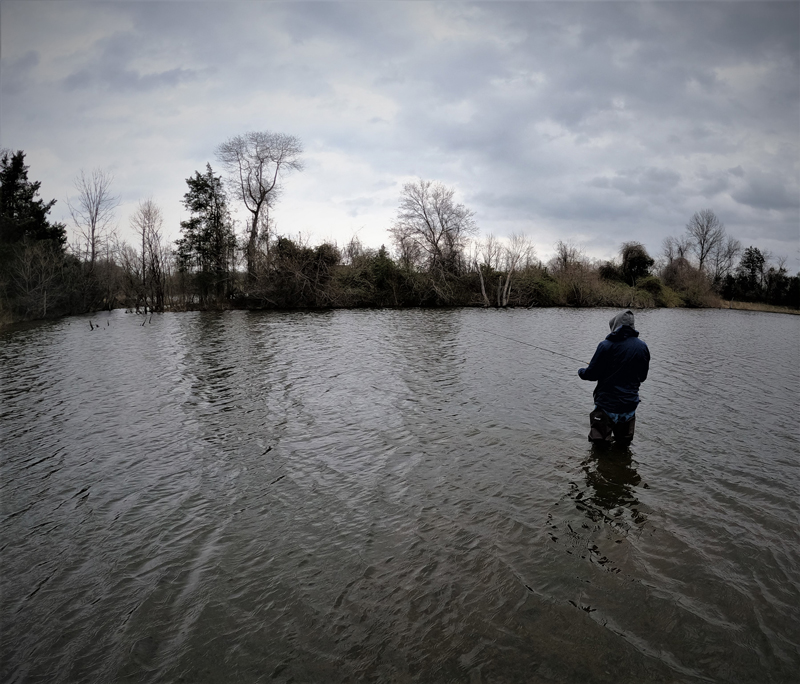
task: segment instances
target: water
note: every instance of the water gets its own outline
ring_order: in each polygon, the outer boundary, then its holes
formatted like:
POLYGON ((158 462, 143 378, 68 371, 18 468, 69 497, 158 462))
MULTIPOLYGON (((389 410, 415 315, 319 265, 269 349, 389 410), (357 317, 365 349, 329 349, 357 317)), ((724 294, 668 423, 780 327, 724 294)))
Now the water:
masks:
POLYGON ((116 312, 17 329, 0 335, 2 682, 53 682, 795 682, 800 665, 800 535, 797 413, 800 359, 800 318, 738 311, 659 310, 637 314, 637 324, 653 355, 632 449, 598 456, 586 441, 592 384, 577 378, 578 363, 513 341, 509 337, 587 361, 604 335, 613 310, 346 311, 323 313, 185 313, 143 317, 116 312))

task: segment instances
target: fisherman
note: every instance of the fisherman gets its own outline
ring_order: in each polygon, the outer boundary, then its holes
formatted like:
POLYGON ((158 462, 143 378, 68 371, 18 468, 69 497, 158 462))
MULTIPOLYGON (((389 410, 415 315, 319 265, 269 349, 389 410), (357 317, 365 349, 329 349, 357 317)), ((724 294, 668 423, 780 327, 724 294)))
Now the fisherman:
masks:
POLYGON ((595 409, 590 413, 590 424, 589 441, 595 444, 610 444, 614 440, 621 445, 628 445, 633 440, 635 423, 635 411, 640 401, 638 392, 640 384, 648 377, 650 354, 646 343, 639 339, 639 332, 634 329, 634 316, 632 311, 627 310, 614 316, 609 323, 611 332, 599 345, 588 367, 579 369, 578 374, 581 379, 598 382, 594 390, 595 409))

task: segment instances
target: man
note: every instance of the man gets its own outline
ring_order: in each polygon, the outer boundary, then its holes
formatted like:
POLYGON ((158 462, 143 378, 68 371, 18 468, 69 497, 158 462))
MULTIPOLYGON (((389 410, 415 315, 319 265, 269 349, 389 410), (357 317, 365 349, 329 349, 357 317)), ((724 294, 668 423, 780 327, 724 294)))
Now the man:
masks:
POLYGON ((634 437, 635 411, 640 401, 638 392, 640 384, 648 377, 650 354, 646 343, 639 339, 639 332, 634 329, 634 314, 628 310, 613 317, 609 323, 611 332, 599 345, 588 367, 579 369, 578 374, 581 379, 598 382, 594 392, 595 408, 590 415, 590 426, 589 441, 598 444, 610 444, 613 436, 617 443, 627 446, 634 437))

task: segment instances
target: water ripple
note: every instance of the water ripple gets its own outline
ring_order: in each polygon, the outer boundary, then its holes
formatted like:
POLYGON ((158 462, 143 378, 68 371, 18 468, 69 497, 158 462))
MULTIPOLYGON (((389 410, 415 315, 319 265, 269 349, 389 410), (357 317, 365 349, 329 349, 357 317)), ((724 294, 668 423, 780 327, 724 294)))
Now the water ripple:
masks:
POLYGON ((605 333, 610 311, 553 310, 520 311, 360 311, 309 313, 193 313, 156 315, 148 326, 120 312, 73 319, 3 333, 0 340, 2 670, 2 681, 446 681, 691 682, 791 681, 800 665, 798 451, 795 421, 800 361, 797 318, 727 311, 650 311, 637 314, 637 325, 654 355, 632 449, 599 456, 585 442, 592 387, 576 378, 577 363, 512 341, 517 340, 587 359, 605 333))

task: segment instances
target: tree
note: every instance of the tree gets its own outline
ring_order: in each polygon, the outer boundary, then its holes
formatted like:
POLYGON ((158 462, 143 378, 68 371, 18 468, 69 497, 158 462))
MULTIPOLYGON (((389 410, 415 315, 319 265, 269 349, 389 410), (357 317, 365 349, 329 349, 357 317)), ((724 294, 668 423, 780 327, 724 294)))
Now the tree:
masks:
POLYGON ((750 297, 759 297, 763 287, 765 272, 766 256, 757 248, 749 245, 744 251, 737 269, 737 279, 744 290, 750 297))
POLYGON ((82 169, 74 182, 78 193, 76 200, 67 199, 68 207, 81 243, 80 248, 82 257, 87 264, 89 273, 93 272, 97 257, 110 237, 110 227, 114 218, 114 212, 119 203, 119 197, 111 194, 112 175, 103 169, 94 169, 87 175, 82 169))
POLYGON ((791 290, 792 280, 788 275, 785 265, 786 258, 779 258, 776 266, 770 266, 764 276, 764 291, 766 302, 776 305, 791 305, 791 299, 790 294, 791 290))
POLYGON ((300 235, 296 241, 284 236, 279 236, 276 240, 273 249, 273 270, 270 290, 276 305, 287 307, 325 306, 332 304, 329 285, 335 269, 341 259, 341 253, 335 245, 325 243, 313 248, 304 243, 300 235))
MULTIPOLYGON (((167 257, 162 238, 163 218, 161 210, 152 199, 141 200, 130 222, 131 226, 139 236, 141 245, 141 252, 136 256, 137 266, 133 272, 136 281, 136 310, 142 302, 146 313, 149 305, 151 310, 163 311, 165 303, 167 257)), ((130 257, 126 254, 126 261, 130 263, 130 257)), ((125 264, 130 268, 132 263, 125 264)))
POLYGON ((205 175, 195 171, 195 176, 186 180, 189 190, 184 196, 183 204, 192 216, 180 224, 183 237, 176 241, 179 271, 192 276, 202 303, 212 294, 218 298, 231 294, 236 241, 232 222, 227 204, 227 196, 220 176, 215 176, 210 165, 207 164, 205 175))
POLYGON ((734 264, 742 249, 740 241, 728 235, 725 240, 720 240, 710 253, 709 258, 710 270, 713 282, 717 287, 732 272, 734 264))
POLYGON ((518 234, 512 234, 507 244, 503 250, 503 256, 505 276, 501 275, 498 287, 497 297, 498 307, 507 307, 509 300, 511 289, 512 275, 521 267, 529 265, 535 254, 535 247, 526 236, 518 234))
POLYGON ((569 242, 559 240, 555 246, 555 254, 548 264, 564 295, 567 303, 571 305, 585 306, 593 304, 594 292, 596 288, 595 282, 599 274, 590 267, 582 249, 569 242))
POLYGON ((17 250, 15 258, 8 263, 11 289, 15 307, 23 318, 46 318, 49 310, 58 309, 58 303, 64 297, 63 278, 65 255, 54 240, 28 241, 17 250))
POLYGON ((692 241, 691 247, 697 257, 699 270, 704 271, 708 256, 725 240, 725 229, 722 223, 711 209, 705 209, 693 215, 686 227, 687 232, 692 241))
POLYGON ((33 182, 28 180, 28 166, 24 164, 25 154, 21 149, 13 154, 8 150, 4 150, 0 159, 0 243, 15 243, 25 240, 51 240, 61 249, 66 243, 66 231, 63 223, 51 223, 47 216, 56 202, 55 198, 47 203, 37 197, 41 184, 37 181, 33 182))
POLYGON ((637 280, 648 275, 650 269, 654 263, 654 259, 650 257, 644 246, 638 242, 627 242, 622 245, 621 251, 622 267, 621 265, 622 274, 628 284, 635 287, 637 280))
POLYGON ((489 234, 483 241, 477 241, 472 244, 470 258, 470 262, 478 274, 484 306, 489 307, 491 303, 487 293, 486 282, 499 267, 502 254, 502 246, 499 241, 493 234, 489 234))
POLYGON ((496 279, 496 307, 507 307, 510 299, 512 278, 514 274, 529 266, 535 255, 535 247, 526 236, 519 234, 512 234, 510 238, 503 243, 494 236, 490 234, 485 240, 473 243, 470 259, 470 264, 478 274, 484 306, 488 308, 491 304, 487 289, 487 282, 490 289, 495 286, 491 282, 496 279))
POLYGON ((474 220, 474 212, 454 202, 455 190, 440 183, 420 179, 403 185, 397 218, 389 231, 402 257, 406 256, 413 265, 441 276, 458 273, 462 265, 467 238, 477 230, 474 220))
POLYGON ((550 262, 550 266, 553 271, 558 274, 564 274, 582 265, 585 260, 584 254, 582 250, 570 242, 566 243, 560 239, 555 246, 555 253, 550 262))
POLYGON ((63 224, 50 222, 48 215, 57 200, 45 202, 38 197, 41 184, 37 181, 29 181, 24 151, 1 150, 0 155, 0 318, 37 318, 64 312, 71 307, 70 266, 65 254, 66 232, 63 224))
POLYGON ((668 264, 671 264, 674 260, 687 258, 693 242, 687 236, 675 237, 670 236, 665 238, 662 244, 662 254, 666 259, 668 264))
POLYGON ((714 300, 711 284, 707 276, 689 262, 687 258, 678 257, 663 267, 660 274, 661 279, 666 286, 679 293, 685 304, 692 307, 709 306, 714 300))
POLYGON ((250 215, 246 253, 248 274, 251 280, 255 279, 257 272, 257 256, 259 237, 259 227, 268 226, 268 221, 264 217, 277 198, 280 178, 286 172, 303 168, 300 158, 302 146, 299 140, 293 136, 264 131, 251 132, 231 138, 217 147, 216 155, 230 175, 230 184, 234 189, 237 199, 243 202, 250 215))

